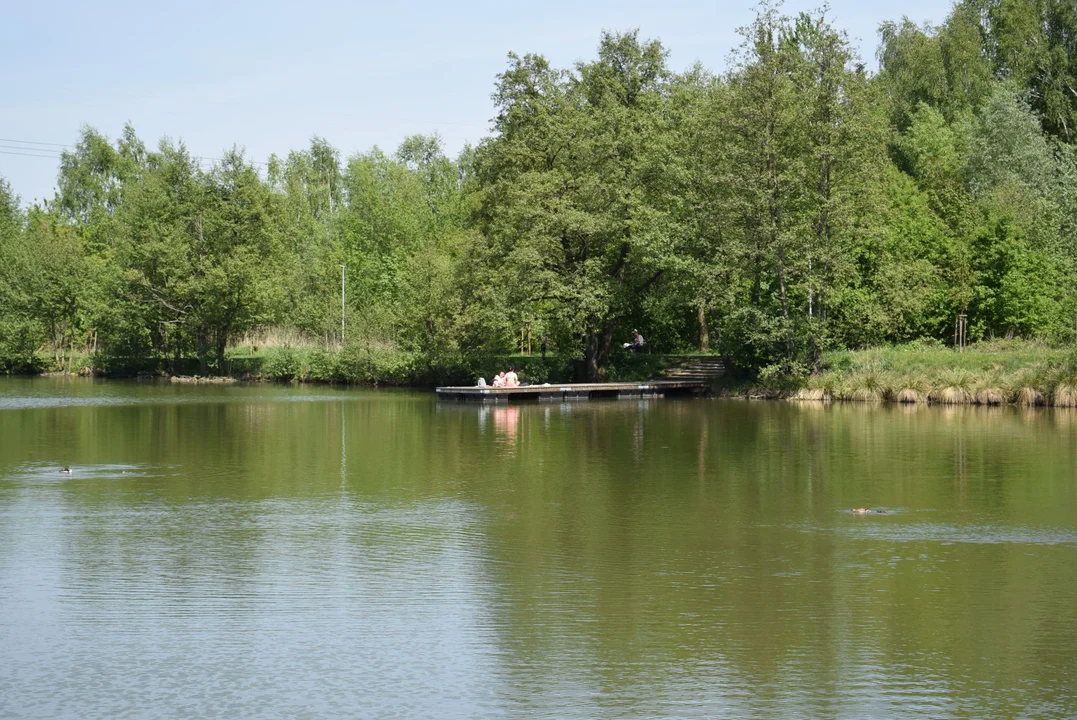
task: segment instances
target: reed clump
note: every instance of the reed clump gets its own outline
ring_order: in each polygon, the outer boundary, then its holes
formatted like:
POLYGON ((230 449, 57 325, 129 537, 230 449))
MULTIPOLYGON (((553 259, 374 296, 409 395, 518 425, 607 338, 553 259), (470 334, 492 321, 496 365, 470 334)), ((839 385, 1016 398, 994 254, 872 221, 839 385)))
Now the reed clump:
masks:
POLYGON ((930 389, 930 383, 928 378, 923 372, 913 371, 900 378, 898 384, 899 388, 893 398, 898 402, 910 404, 927 402, 930 389))
POLYGON ((860 374, 855 374, 849 377, 842 392, 842 399, 863 402, 881 402, 889 399, 892 393, 886 382, 882 373, 875 371, 871 371, 860 374))
POLYGON ((949 385, 941 388, 933 389, 929 395, 929 401, 933 403, 952 405, 953 404, 965 404, 969 403, 971 399, 971 395, 962 388, 949 385))
POLYGON ((831 397, 826 389, 821 387, 809 387, 798 390, 791 398, 795 400, 816 401, 829 401, 831 397))
POLYGON ((1059 407, 1066 407, 1068 408, 1077 407, 1077 388, 1071 385, 1060 385, 1052 392, 1052 405, 1059 407))
POLYGON ((947 368, 941 373, 929 395, 929 401, 941 404, 969 404, 974 400, 975 394, 974 390, 975 376, 964 368, 947 368))
POLYGON ((926 397, 920 393, 916 388, 906 387, 899 391, 896 397, 896 401, 900 403, 918 403, 926 401, 926 397))
POLYGON ((981 388, 976 391, 974 395, 974 403, 980 405, 999 405, 1004 404, 1007 400, 1007 393, 999 387, 989 387, 987 388, 981 388))
POLYGON ((1045 396, 1040 390, 1034 387, 1025 386, 1020 388, 1017 392, 1015 398, 1015 403, 1019 405, 1029 407, 1043 405, 1045 404, 1045 396))
POLYGON ((821 372, 804 379, 802 388, 788 395, 803 400, 837 400, 867 402, 891 401, 906 404, 930 403, 944 405, 974 404, 988 406, 1011 404, 1035 406, 1077 407, 1077 351, 1049 347, 1038 342, 1016 340, 984 342, 959 352, 932 341, 918 341, 905 346, 857 351, 841 351, 824 354, 821 372))

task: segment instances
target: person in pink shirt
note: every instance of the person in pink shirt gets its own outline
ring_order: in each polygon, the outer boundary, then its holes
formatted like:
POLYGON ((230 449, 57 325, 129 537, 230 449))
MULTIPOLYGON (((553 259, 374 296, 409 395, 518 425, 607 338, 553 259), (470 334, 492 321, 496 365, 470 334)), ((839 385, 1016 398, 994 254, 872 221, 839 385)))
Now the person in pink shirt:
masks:
POLYGON ((505 373, 505 387, 519 387, 520 383, 519 379, 512 366, 510 366, 507 373, 505 373))

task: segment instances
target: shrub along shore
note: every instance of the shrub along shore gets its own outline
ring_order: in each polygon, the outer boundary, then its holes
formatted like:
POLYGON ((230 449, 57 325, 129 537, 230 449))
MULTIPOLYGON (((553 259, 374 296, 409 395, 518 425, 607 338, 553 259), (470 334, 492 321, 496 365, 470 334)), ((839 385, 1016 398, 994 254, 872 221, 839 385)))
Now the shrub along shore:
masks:
MULTIPOLYGON (((118 358, 76 353, 62 361, 39 354, 19 364, 0 362, 0 374, 39 375, 76 375, 112 378, 170 378, 174 381, 221 382, 231 381, 325 383, 428 388, 440 385, 474 385, 480 376, 490 381, 497 372, 513 366, 524 383, 575 382, 584 371, 579 360, 551 353, 544 358, 539 355, 481 355, 434 360, 420 355, 387 348, 352 346, 329 350, 315 346, 284 346, 261 349, 256 353, 240 347, 230 350, 219 374, 201 374, 199 358, 118 358)), ((608 380, 613 381, 645 380, 661 376, 667 367, 685 357, 677 355, 615 353, 610 362, 608 380)))
POLYGON ((1077 349, 1048 346, 1032 342, 1000 341, 978 343, 960 352, 937 343, 917 341, 902 346, 824 353, 819 372, 809 375, 762 375, 755 383, 729 386, 721 390, 725 394, 750 397, 786 398, 796 400, 998 405, 1077 407, 1077 349))
MULTIPOLYGON (((931 340, 890 347, 824 353, 817 373, 792 374, 767 369, 752 378, 734 372, 711 385, 715 396, 813 401, 834 401, 1077 407, 1077 348, 1055 346, 1022 340, 982 342, 958 351, 931 340)), ((525 383, 570 382, 579 379, 579 360, 556 355, 497 355, 469 357, 435 363, 426 358, 386 349, 351 347, 332 350, 309 346, 268 348, 253 355, 239 347, 230 355, 223 375, 198 378, 198 358, 116 360, 95 364, 91 356, 77 356, 69 373, 113 377, 170 377, 175 381, 225 382, 238 380, 272 382, 330 383, 429 388, 437 385, 474 384, 479 376, 489 379, 499 371, 513 365, 525 383)), ((660 377, 669 367, 685 359, 686 355, 636 355, 625 353, 612 357, 609 381, 645 380, 660 377)), ((69 372, 44 357, 33 366, 20 369, 24 374, 69 372)))

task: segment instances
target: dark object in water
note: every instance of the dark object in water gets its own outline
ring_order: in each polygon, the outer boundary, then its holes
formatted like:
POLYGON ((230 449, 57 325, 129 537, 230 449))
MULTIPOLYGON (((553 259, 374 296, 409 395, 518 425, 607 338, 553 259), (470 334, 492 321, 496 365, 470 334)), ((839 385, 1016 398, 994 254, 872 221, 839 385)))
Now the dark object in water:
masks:
POLYGON ((72 473, 71 467, 65 466, 61 468, 60 473, 64 474, 68 474, 72 473))

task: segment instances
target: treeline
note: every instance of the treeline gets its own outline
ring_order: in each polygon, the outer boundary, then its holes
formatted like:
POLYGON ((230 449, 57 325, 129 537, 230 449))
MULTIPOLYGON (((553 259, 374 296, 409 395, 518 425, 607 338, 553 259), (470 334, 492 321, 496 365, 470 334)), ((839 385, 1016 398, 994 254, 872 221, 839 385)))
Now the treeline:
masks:
POLYGON ((341 265, 344 269, 345 346, 393 358, 394 373, 424 379, 465 369, 477 359, 518 350, 523 327, 591 379, 604 377, 619 344, 638 326, 656 351, 716 351, 747 372, 796 375, 811 371, 825 350, 952 337, 958 314, 966 315, 969 339, 1022 336, 1057 342, 1073 339, 1077 297, 1077 5, 1059 0, 966 0, 939 27, 887 22, 880 28, 879 72, 868 73, 844 34, 821 13, 784 17, 772 3, 761 5, 726 73, 670 71, 664 46, 631 33, 604 33, 595 59, 558 69, 538 55, 512 55, 492 94, 496 110, 491 136, 451 160, 435 135, 408 138, 392 156, 375 149, 345 160, 323 140, 260 166, 235 149, 209 168, 169 139, 150 150, 129 126, 115 143, 88 128, 61 161, 56 199, 24 211, 6 183, 0 183, 0 363, 9 369, 67 365, 77 353, 92 353, 100 366, 132 358, 199 359, 202 371, 224 370, 229 347, 254 328, 289 328, 330 351, 341 344, 341 265))

